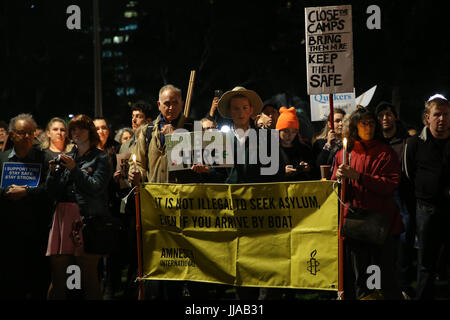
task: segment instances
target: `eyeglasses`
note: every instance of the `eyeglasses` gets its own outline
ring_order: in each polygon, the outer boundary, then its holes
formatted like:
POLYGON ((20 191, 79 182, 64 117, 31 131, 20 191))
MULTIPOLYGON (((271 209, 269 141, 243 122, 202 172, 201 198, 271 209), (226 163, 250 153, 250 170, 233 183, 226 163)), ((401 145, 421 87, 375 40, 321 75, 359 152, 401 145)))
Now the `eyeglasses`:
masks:
POLYGON ((372 126, 372 127, 376 126, 376 122, 374 121, 361 120, 359 123, 363 126, 372 126))

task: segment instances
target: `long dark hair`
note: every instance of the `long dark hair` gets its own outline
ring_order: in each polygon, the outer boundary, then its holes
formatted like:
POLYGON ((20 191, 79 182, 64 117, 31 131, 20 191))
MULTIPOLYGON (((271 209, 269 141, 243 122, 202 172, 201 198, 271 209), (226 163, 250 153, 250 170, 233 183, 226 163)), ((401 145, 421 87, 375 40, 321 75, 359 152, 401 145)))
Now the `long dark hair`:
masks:
POLYGON ((353 112, 350 116, 349 123, 348 133, 346 137, 348 140, 348 148, 351 150, 353 147, 355 141, 360 141, 361 139, 358 134, 357 124, 363 119, 368 118, 372 118, 375 122, 375 127, 374 140, 381 139, 381 132, 380 125, 374 113, 365 108, 359 108, 353 112))

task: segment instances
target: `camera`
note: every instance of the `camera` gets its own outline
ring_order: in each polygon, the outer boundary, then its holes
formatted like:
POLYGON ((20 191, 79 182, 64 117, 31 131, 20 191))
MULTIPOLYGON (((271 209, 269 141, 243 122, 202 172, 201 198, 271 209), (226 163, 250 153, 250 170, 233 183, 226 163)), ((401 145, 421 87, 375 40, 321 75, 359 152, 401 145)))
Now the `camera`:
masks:
POLYGON ((300 171, 304 169, 305 169, 306 165, 302 164, 297 164, 299 165, 294 166, 294 169, 298 170, 296 171, 300 171))
POLYGON ((63 162, 61 158, 61 155, 56 156, 53 160, 55 167, 55 172, 59 172, 61 169, 61 165, 63 162))

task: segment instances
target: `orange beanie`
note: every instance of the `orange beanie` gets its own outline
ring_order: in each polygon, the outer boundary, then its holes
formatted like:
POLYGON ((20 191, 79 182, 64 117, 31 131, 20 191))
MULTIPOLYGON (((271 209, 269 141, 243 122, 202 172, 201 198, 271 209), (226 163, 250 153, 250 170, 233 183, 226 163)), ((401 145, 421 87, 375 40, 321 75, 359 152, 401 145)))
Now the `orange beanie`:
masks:
POLYGON ((279 109, 280 115, 277 122, 276 127, 277 130, 281 130, 289 128, 291 128, 299 130, 299 122, 298 118, 296 114, 296 108, 292 107, 288 109, 284 106, 279 109))

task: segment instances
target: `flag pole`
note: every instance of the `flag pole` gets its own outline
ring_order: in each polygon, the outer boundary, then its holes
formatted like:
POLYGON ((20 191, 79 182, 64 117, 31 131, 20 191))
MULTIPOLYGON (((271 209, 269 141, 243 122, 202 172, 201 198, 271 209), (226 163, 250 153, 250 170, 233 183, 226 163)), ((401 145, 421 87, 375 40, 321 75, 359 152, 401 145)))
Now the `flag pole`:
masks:
POLYGON ((142 230, 141 226, 140 203, 140 197, 139 186, 136 186, 134 193, 135 197, 136 215, 136 228, 137 244, 138 266, 138 290, 139 288, 138 296, 138 300, 144 300, 143 289, 143 272, 142 249, 142 235, 141 230, 142 230))

